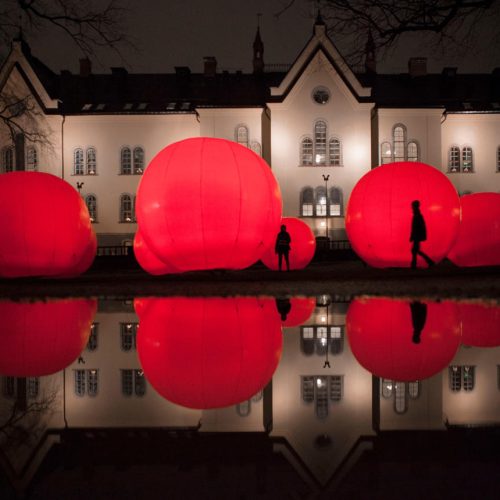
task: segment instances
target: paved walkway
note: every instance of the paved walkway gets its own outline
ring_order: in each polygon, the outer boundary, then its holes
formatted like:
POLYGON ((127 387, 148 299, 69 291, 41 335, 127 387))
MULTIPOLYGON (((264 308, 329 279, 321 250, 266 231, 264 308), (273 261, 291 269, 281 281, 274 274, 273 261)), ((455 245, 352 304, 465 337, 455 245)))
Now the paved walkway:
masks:
POLYGON ((288 272, 274 272, 260 265, 240 271, 207 271, 191 272, 178 275, 151 276, 135 266, 111 266, 98 262, 90 271, 79 277, 65 280, 43 279, 28 279, 0 280, 0 296, 13 298, 91 296, 125 298, 123 297, 162 295, 204 296, 219 295, 225 296, 246 295, 312 295, 329 294, 335 297, 347 298, 358 295, 412 296, 435 298, 476 298, 489 299, 500 302, 500 267, 458 268, 446 261, 430 269, 376 269, 367 267, 359 260, 330 262, 313 262, 305 270, 288 272))

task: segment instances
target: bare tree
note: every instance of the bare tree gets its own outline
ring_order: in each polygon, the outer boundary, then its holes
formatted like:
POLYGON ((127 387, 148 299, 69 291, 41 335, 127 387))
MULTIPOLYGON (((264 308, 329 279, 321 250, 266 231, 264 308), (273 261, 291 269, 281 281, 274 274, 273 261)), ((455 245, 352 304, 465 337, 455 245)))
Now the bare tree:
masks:
MULTIPOLYGON (((90 58, 96 57, 98 50, 102 48, 113 50, 119 54, 120 47, 128 42, 124 25, 126 10, 122 0, 0 0, 0 39, 7 47, 21 32, 27 35, 49 35, 56 32, 64 34, 69 41, 73 42, 83 55, 90 58)), ((21 95, 4 85, 0 93, 0 126, 5 126, 16 149, 24 149, 24 143, 39 144, 50 148, 51 144, 49 133, 40 123, 43 117, 32 95, 21 95), (23 141, 15 141, 21 137, 23 141)))
MULTIPOLYGON (((436 45, 442 44, 467 45, 472 39, 480 34, 482 23, 500 14, 500 2, 496 0, 323 0, 316 3, 329 30, 340 44, 349 48, 344 55, 353 64, 360 64, 365 53, 365 45, 369 36, 372 40, 373 48, 382 54, 400 41, 404 35, 415 33, 432 36, 432 43, 436 45)), ((280 16, 294 4, 297 0, 288 0, 277 15, 280 16)))

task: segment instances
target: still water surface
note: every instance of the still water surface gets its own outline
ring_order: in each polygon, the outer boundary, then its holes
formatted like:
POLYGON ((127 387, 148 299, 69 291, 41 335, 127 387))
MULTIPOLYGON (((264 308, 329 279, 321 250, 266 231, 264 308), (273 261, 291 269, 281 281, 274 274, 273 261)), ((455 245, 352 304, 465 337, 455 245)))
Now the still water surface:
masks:
POLYGON ((89 299, 49 300, 44 302, 0 301, 0 370, 2 389, 0 401, 1 498, 159 498, 397 498, 405 497, 457 498, 497 498, 499 473, 500 375, 500 307, 493 303, 359 297, 349 301, 323 295, 315 297, 157 298, 137 297, 126 301, 89 299))

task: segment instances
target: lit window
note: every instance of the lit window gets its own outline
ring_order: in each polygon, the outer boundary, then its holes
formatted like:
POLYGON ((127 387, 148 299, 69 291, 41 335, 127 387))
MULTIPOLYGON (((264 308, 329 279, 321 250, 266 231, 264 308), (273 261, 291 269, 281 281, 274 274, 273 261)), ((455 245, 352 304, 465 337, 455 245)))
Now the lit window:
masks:
POLYGON ((394 155, 394 161, 398 162, 405 161, 405 154, 406 132, 406 128, 400 124, 393 127, 393 133, 394 155))
POLYGON ((462 171, 465 173, 469 173, 473 172, 473 155, 472 148, 467 146, 463 148, 462 153, 462 171))
POLYGON ((314 132, 314 165, 325 165, 327 157, 327 138, 326 140, 327 132, 327 128, 326 123, 322 120, 320 120, 315 123, 314 132))
POLYGON ((144 396, 146 391, 146 382, 143 371, 138 369, 121 369, 121 376, 122 394, 126 396, 131 396, 134 394, 139 397, 144 396))
POLYGON ((133 222, 133 211, 132 198, 130 194, 122 194, 120 198, 120 217, 119 221, 122 223, 126 223, 133 222))
POLYGON ((27 148, 26 153, 26 170, 29 171, 37 171, 38 169, 38 155, 37 150, 35 147, 31 146, 27 148))
POLYGON ((413 162, 418 162, 419 160, 418 144, 416 142, 412 141, 408 143, 408 161, 413 162))
POLYGON ((130 323, 120 323, 120 345, 122 350, 127 352, 129 351, 136 350, 136 338, 138 326, 138 323, 128 322, 130 323))
POLYGON ((301 216, 308 217, 312 217, 314 214, 314 192, 312 188, 304 188, 301 192, 301 216))
POLYGON ((464 366, 462 372, 462 379, 463 387, 464 391, 471 391, 474 389, 475 383, 475 367, 473 366, 464 366))
POLYGON ((236 129, 236 142, 244 146, 248 147, 249 141, 249 137, 248 128, 244 125, 238 125, 236 129))
POLYGON ((131 151, 129 147, 124 147, 121 149, 120 160, 120 173, 123 175, 130 175, 132 172, 132 166, 131 151))
POLYGON ((73 157, 74 162, 73 164, 74 168, 73 169, 74 175, 83 175, 84 173, 84 158, 83 149, 77 147, 74 151, 74 159, 73 157))
POLYGON ((455 173, 460 172, 460 148, 457 146, 452 146, 449 151, 448 167, 448 171, 451 173, 455 173))
POLYGON ((95 148, 92 148, 92 147, 87 149, 86 154, 86 171, 87 175, 94 175, 97 173, 96 168, 96 152, 95 148))
POLYGON ((144 151, 142 147, 135 147, 133 153, 133 170, 134 174, 138 174, 139 175, 143 173, 144 169, 144 151))
POLYGON ((406 390, 406 384, 403 382, 395 382, 394 387, 394 410, 397 414, 401 414, 406 412, 408 408, 408 404, 406 390))
POLYGON ((75 391, 75 395, 82 397, 86 395, 92 397, 97 396, 99 387, 98 369, 79 369, 74 371, 75 391))
POLYGON ((462 378, 461 375, 462 370, 460 366, 450 366, 449 371, 449 377, 450 389, 455 392, 460 391, 461 389, 462 378))
POLYGON ((91 194, 90 194, 85 197, 85 201, 89 214, 91 223, 96 223, 97 221, 97 200, 95 195, 91 194))
POLYGON ((312 165, 313 163, 312 158, 313 160, 313 143, 312 139, 308 138, 304 138, 301 143, 301 165, 312 165))
POLYGON ((329 212, 330 216, 343 216, 343 197, 342 190, 336 187, 330 188, 329 197, 329 212))
POLYGON ((330 139, 329 146, 329 161, 330 165, 335 166, 339 166, 342 164, 341 151, 341 144, 339 139, 334 138, 330 139))
POLYGON ((393 381, 388 379, 382 379, 381 382, 381 386, 382 397, 386 399, 390 398, 392 396, 393 390, 393 381))
POLYGON ((391 144, 388 142, 383 142, 381 145, 381 164, 384 164, 389 163, 392 161, 392 157, 391 144))

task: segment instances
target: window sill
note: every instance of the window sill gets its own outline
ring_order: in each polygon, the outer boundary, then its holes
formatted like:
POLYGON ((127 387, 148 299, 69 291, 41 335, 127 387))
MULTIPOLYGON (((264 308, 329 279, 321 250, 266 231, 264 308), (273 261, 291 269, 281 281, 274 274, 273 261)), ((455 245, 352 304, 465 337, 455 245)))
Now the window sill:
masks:
POLYGON ((342 164, 338 165, 326 164, 319 165, 307 164, 299 164, 298 167, 303 168, 311 167, 312 168, 343 168, 344 165, 342 164))

